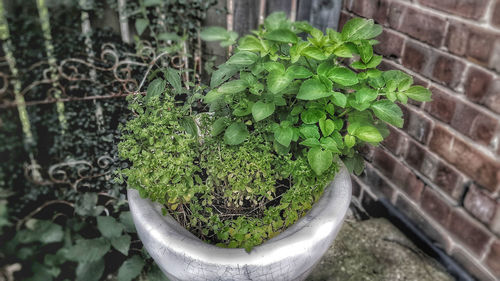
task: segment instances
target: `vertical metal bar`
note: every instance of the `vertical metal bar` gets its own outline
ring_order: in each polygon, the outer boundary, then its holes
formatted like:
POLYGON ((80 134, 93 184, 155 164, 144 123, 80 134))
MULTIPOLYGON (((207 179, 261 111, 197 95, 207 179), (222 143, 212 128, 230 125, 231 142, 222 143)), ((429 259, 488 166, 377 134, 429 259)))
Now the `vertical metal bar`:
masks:
MULTIPOLYGON (((233 0, 227 0, 227 10, 228 12, 226 20, 227 22, 227 30, 229 31, 233 31, 234 22, 233 15, 234 9, 233 0)), ((228 54, 231 55, 232 51, 232 46, 229 46, 228 49, 228 54)))
POLYGON ((59 122, 61 126, 61 131, 63 135, 66 131, 67 127, 67 122, 66 118, 64 114, 64 103, 58 100, 61 98, 61 92, 59 88, 58 82, 59 76, 57 70, 57 62, 54 53, 54 47, 52 43, 52 38, 51 34, 50 25, 49 12, 44 0, 37 0, 37 6, 41 23, 42 30, 44 38, 45 49, 47 54, 49 66, 49 70, 51 74, 52 85, 54 89, 54 95, 57 101, 56 106, 59 122))
POLYGON ((6 57, 9 68, 12 74, 14 95, 23 133, 23 140, 31 162, 31 165, 34 167, 33 172, 33 177, 36 181, 41 179, 41 175, 35 167, 39 167, 34 157, 32 150, 34 143, 34 138, 32 134, 28 113, 26 108, 24 96, 21 93, 21 82, 19 78, 19 72, 16 65, 16 61, 12 51, 12 43, 10 39, 10 34, 7 21, 5 15, 3 0, 0 0, 0 38, 3 42, 2 47, 6 57))
POLYGON ((130 31, 128 22, 128 18, 126 14, 126 0, 118 0, 118 10, 119 14, 120 30, 122 41, 128 44, 132 42, 130 34, 130 31))
POLYGON ((290 18, 292 22, 296 21, 297 9, 297 0, 291 0, 291 5, 290 18))
POLYGON ((264 23, 265 13, 266 4, 266 0, 260 0, 259 7, 259 12, 258 21, 259 25, 264 23))

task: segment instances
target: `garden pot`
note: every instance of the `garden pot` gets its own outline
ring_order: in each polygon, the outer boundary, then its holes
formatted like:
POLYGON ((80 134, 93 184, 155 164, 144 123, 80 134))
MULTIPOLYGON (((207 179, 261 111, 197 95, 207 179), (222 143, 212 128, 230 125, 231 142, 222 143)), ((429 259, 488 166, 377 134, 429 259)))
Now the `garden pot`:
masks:
POLYGON ((249 253, 240 248, 234 249, 222 248, 203 242, 185 229, 169 215, 162 215, 161 205, 141 198, 137 190, 128 189, 128 199, 134 223, 140 238, 148 252, 168 278, 173 281, 254 280, 283 280, 288 281, 305 279, 331 245, 341 226, 350 203, 351 195, 351 183, 350 176, 346 168, 342 167, 334 179, 325 189, 324 193, 307 214, 283 232, 262 244, 253 248, 249 253))

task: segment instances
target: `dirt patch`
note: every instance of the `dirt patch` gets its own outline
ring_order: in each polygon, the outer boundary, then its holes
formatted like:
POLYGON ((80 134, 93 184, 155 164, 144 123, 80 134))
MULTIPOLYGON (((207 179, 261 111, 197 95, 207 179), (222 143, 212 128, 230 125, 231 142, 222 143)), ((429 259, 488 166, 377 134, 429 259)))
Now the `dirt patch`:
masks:
POLYGON ((335 241, 316 268, 306 281, 327 281, 340 280, 344 281, 355 280, 402 280, 437 281, 454 280, 437 261, 428 256, 412 243, 409 239, 387 220, 383 218, 372 219, 361 221, 357 221, 351 218, 346 220, 335 241))

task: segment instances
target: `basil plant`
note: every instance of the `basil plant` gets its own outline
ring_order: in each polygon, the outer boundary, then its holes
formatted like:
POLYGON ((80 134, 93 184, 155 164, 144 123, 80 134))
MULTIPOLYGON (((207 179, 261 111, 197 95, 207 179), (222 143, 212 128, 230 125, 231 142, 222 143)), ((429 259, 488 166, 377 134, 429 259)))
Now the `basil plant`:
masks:
POLYGON ((365 144, 378 145, 388 134, 387 123, 401 129, 403 125, 402 111, 395 102, 406 104, 409 98, 418 101, 431 101, 431 92, 422 86, 414 86, 412 77, 398 70, 381 71, 375 68, 382 62, 382 57, 373 53, 373 45, 380 43, 375 39, 382 31, 382 27, 371 20, 354 18, 345 23, 340 33, 328 28, 325 33, 305 22, 291 22, 283 12, 270 14, 258 29, 237 40, 238 35, 219 27, 209 27, 202 32, 201 37, 207 41, 221 41, 222 46, 234 45, 234 54, 212 73, 209 92, 204 96, 204 102, 208 104, 216 117, 212 130, 213 135, 224 134, 225 144, 238 145, 248 138, 256 124, 262 122, 277 153, 307 154, 308 163, 316 174, 320 175, 330 168, 333 162, 340 158, 350 170, 360 174, 363 169, 363 162, 356 149, 365 144))

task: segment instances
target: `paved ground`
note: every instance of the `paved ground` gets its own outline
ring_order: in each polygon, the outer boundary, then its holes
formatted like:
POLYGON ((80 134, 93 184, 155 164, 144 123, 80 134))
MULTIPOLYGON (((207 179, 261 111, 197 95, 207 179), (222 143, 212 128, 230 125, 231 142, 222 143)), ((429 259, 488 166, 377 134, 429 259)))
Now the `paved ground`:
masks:
POLYGON ((344 281, 381 280, 385 281, 400 280, 436 281, 455 280, 443 268, 438 262, 421 252, 410 240, 388 221, 382 218, 359 221, 350 216, 345 222, 337 238, 324 257, 307 281, 344 281))

